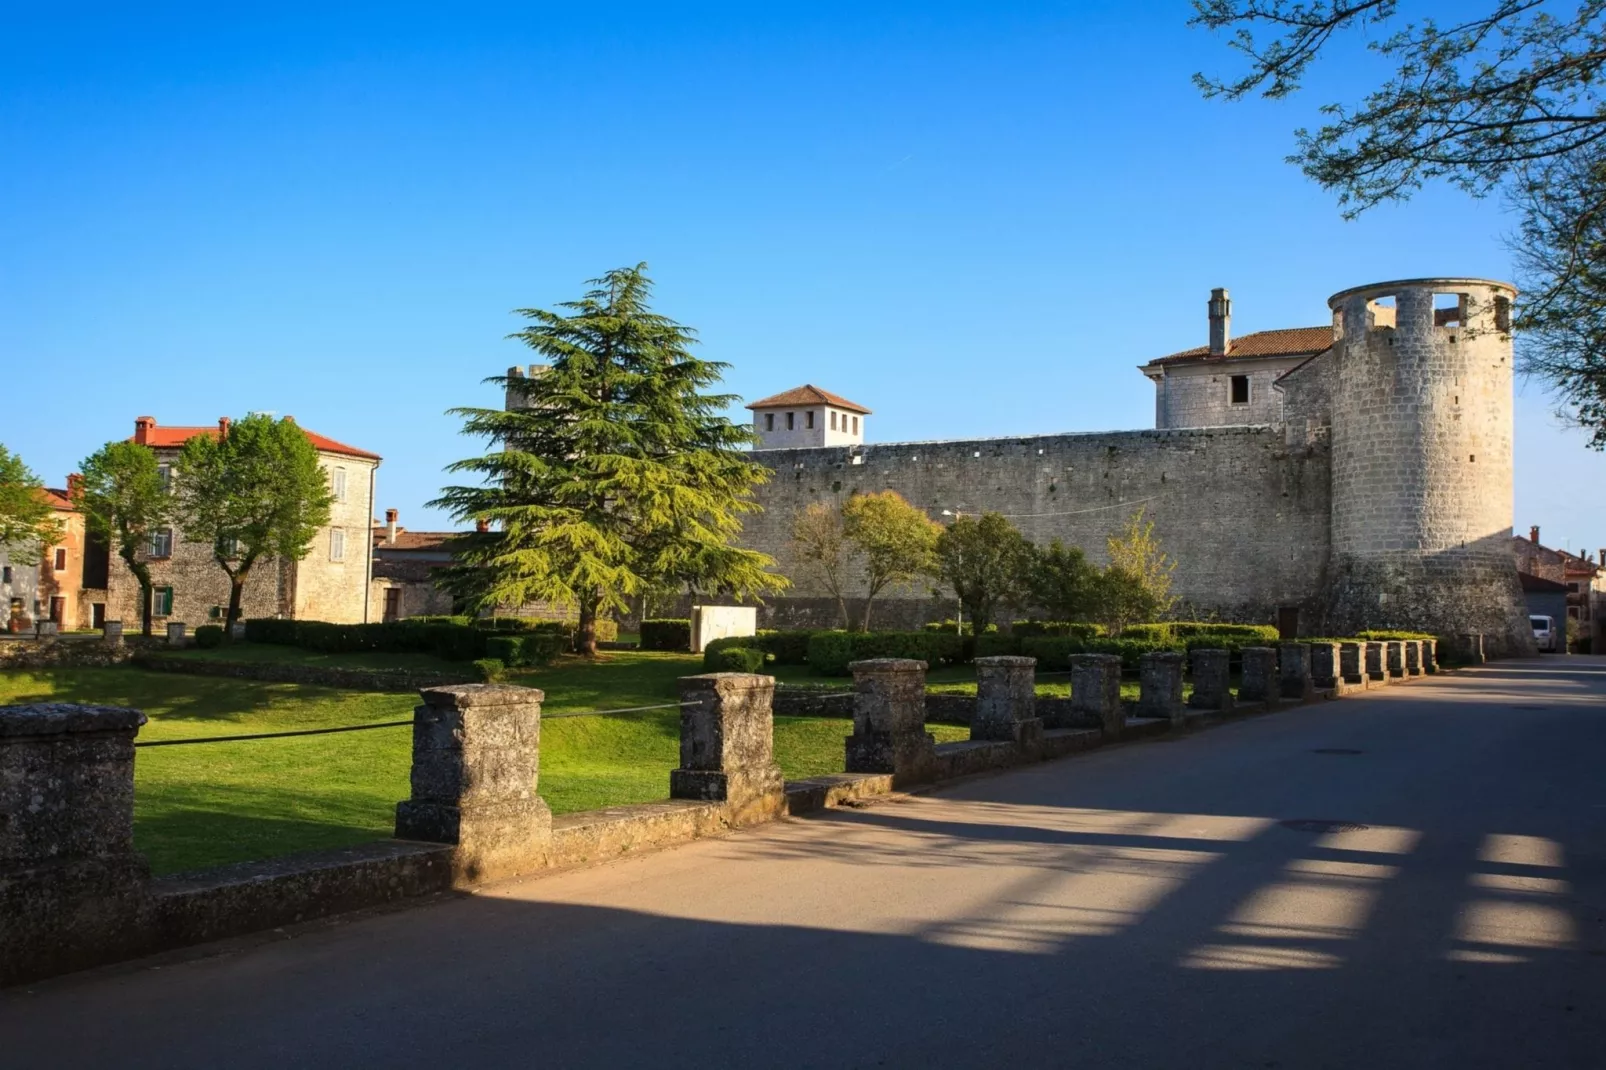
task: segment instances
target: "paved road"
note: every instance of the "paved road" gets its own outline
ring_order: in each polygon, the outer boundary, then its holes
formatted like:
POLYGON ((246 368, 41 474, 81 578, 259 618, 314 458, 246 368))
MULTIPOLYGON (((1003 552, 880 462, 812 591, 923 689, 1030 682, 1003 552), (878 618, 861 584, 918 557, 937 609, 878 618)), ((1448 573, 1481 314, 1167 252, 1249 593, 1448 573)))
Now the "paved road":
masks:
POLYGON ((15 1067, 1045 1066, 1114 1067, 1606 1067, 1606 657, 1518 662, 1232 724, 1183 739, 1126 746, 961 785, 940 794, 779 825, 601 868, 500 887, 493 893, 331 926, 284 941, 162 965, 115 968, 0 995, 0 1066, 15 1067), (1354 822, 1363 830, 1323 833, 1286 827, 1294 819, 1354 822))

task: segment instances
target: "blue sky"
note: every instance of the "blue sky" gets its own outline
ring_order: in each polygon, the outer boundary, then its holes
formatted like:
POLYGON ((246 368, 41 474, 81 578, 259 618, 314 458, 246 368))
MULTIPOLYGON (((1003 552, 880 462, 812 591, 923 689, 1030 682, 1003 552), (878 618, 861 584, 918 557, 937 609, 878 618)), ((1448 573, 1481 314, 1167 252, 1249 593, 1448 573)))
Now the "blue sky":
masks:
MULTIPOLYGON (((0 64, 0 438, 57 486, 78 460, 146 414, 173 425, 267 409, 384 456, 379 498, 415 530, 447 523, 425 509, 448 462, 478 451, 443 409, 497 401, 480 379, 526 359, 510 309, 567 300, 607 267, 648 261, 662 311, 701 331, 703 356, 729 362, 728 388, 750 399, 809 381, 871 406, 870 438, 880 441, 1151 427, 1152 389, 1134 365, 1205 341, 1205 302, 1212 285, 1231 287, 1237 332, 1326 322, 1326 296, 1349 285, 1424 274, 1510 276, 1502 209, 1441 187, 1346 223, 1330 197, 1282 160, 1319 105, 1377 71, 1357 49, 1338 51, 1292 101, 1232 105, 1200 99, 1189 75, 1231 65, 1221 40, 1186 27, 1186 2, 926 3, 306 5, 8 5, 0 64)), ((1596 493, 1606 461, 1553 419, 1541 388, 1529 383, 1518 398, 1516 526, 1540 523, 1551 545, 1606 546, 1606 508, 1596 493)))

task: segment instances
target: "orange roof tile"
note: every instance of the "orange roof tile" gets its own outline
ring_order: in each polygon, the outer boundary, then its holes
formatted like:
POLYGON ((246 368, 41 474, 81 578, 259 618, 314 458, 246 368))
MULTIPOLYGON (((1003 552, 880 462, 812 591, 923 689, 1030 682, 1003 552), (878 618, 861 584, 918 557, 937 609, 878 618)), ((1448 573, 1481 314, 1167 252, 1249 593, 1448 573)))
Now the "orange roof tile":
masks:
POLYGON ((61 511, 74 511, 74 507, 70 500, 68 490, 53 488, 43 488, 43 496, 52 508, 61 511))
MULTIPOLYGON (((180 448, 190 439, 198 435, 218 436, 219 430, 218 426, 194 427, 166 427, 158 425, 146 430, 145 444, 153 448, 180 448)), ((381 461, 380 455, 343 444, 327 437, 303 428, 304 432, 315 447, 321 451, 381 461)), ((132 435, 127 441, 136 441, 132 435)))
POLYGON ((837 408, 868 415, 873 411, 858 404, 809 384, 798 387, 749 404, 745 407, 751 410, 765 408, 822 404, 829 405, 837 408))
POLYGON ((1270 330, 1251 333, 1231 341, 1227 355, 1223 357, 1212 356, 1207 346, 1201 346, 1152 360, 1150 365, 1193 360, 1280 357, 1312 355, 1329 349, 1333 343, 1333 327, 1325 326, 1270 330))
POLYGON ((451 541, 471 533, 467 532, 417 532, 398 529, 395 543, 387 542, 387 528, 382 525, 373 528, 374 547, 378 550, 415 551, 444 549, 451 541))

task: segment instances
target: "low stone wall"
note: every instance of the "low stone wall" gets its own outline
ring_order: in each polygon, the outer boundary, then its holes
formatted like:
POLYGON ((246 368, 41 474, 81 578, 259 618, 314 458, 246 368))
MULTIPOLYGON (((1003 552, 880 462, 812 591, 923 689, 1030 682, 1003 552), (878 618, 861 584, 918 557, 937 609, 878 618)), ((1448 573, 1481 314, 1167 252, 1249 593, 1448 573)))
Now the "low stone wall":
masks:
POLYGON ((355 690, 397 693, 410 693, 425 689, 473 681, 472 671, 419 671, 400 669, 354 668, 271 662, 234 662, 140 652, 131 659, 135 667, 152 671, 322 686, 355 690))
POLYGON ((116 643, 109 642, 97 635, 39 638, 0 637, 0 670, 11 669, 23 670, 66 667, 100 667, 121 664, 129 660, 140 646, 140 639, 130 639, 116 643))

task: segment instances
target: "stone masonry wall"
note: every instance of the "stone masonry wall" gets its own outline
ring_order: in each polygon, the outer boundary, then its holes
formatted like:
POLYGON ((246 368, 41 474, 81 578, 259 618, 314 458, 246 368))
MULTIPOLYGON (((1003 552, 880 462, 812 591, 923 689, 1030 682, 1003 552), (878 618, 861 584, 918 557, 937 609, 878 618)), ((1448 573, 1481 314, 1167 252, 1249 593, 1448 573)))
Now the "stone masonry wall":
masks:
POLYGON ((346 499, 332 503, 330 523, 319 532, 308 555, 295 565, 294 614, 298 619, 351 623, 378 618, 382 605, 371 610, 368 605, 369 565, 371 554, 371 524, 374 514, 373 479, 376 463, 368 459, 322 452, 320 462, 328 473, 342 467, 346 474, 346 499), (334 530, 343 533, 343 554, 338 561, 331 557, 331 541, 334 530))
POLYGON ((1269 424, 1282 422, 1283 395, 1272 387, 1276 380, 1300 362, 1296 359, 1223 362, 1219 360, 1182 363, 1168 367, 1156 395, 1156 428, 1167 429, 1269 424), (1230 380, 1235 375, 1247 375, 1250 380, 1249 403, 1235 404, 1231 403, 1230 380))
MULTIPOLYGON (((776 473, 757 495, 765 511, 746 518, 742 544, 773 555, 796 586, 761 609, 761 625, 828 626, 834 622, 834 605, 791 554, 790 527, 796 513, 814 501, 842 502, 852 493, 893 489, 940 522, 943 509, 970 514, 991 510, 1005 513, 1035 543, 1057 538, 1083 548, 1094 563, 1105 562, 1105 540, 1141 507, 1152 520, 1162 545, 1178 562, 1173 588, 1191 611, 1250 621, 1272 621, 1279 605, 1299 605, 1304 620, 1317 620, 1328 547, 1329 463, 1325 443, 1289 450, 1278 427, 1070 434, 966 441, 877 444, 857 447, 758 451, 753 456, 776 473)), ((873 622, 878 627, 907 627, 953 613, 952 599, 933 600, 924 585, 881 595, 873 622)))

